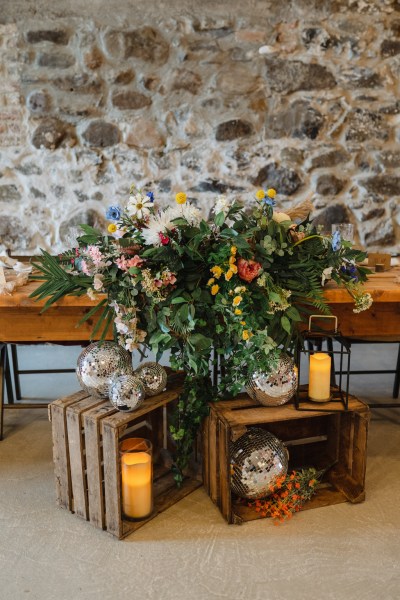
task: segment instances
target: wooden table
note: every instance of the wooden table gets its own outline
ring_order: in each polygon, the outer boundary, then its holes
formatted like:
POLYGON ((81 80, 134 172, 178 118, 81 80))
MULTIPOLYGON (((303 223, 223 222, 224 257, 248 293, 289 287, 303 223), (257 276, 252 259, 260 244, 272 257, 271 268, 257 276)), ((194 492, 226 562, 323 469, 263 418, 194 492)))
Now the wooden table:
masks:
MULTIPOLYGON (((44 313, 40 314, 44 301, 36 302, 28 296, 37 287, 38 283, 33 282, 17 290, 10 296, 0 295, 0 347, 3 342, 3 348, 0 352, 0 440, 2 431, 3 385, 3 377, 6 353, 4 343, 42 343, 46 342, 81 343, 90 340, 91 333, 97 318, 91 318, 79 327, 76 323, 96 304, 86 296, 79 297, 69 296, 62 299, 44 313)), ((372 294, 374 303, 370 310, 357 314, 353 313, 354 305, 347 291, 330 283, 326 286, 324 295, 331 307, 333 314, 338 316, 340 330, 343 336, 351 338, 366 338, 400 342, 400 268, 394 268, 387 272, 371 275, 364 289, 372 294)), ((106 339, 113 339, 111 330, 106 339)))

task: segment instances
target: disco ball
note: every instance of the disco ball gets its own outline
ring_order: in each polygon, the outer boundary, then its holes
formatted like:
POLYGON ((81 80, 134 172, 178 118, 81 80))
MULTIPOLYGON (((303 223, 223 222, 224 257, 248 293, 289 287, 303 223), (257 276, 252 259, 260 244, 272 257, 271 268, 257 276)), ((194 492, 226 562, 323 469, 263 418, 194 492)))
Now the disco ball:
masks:
POLYGON ((162 366, 155 362, 142 363, 135 372, 135 376, 138 377, 144 386, 146 396, 153 396, 158 394, 165 389, 167 382, 167 375, 165 370, 162 366))
POLYGON ((138 378, 133 375, 120 375, 113 378, 109 387, 109 398, 111 403, 120 411, 127 412, 131 412, 137 409, 141 405, 145 398, 145 392, 143 384, 138 378))
POLYGON ((109 386, 113 377, 124 374, 128 375, 133 373, 131 356, 127 351, 118 344, 110 341, 92 343, 82 351, 78 358, 76 373, 80 384, 83 389, 93 396, 103 398, 108 398, 109 386))
POLYGON ((278 406, 289 402, 296 392, 298 381, 298 370, 293 360, 287 354, 281 354, 278 362, 277 369, 268 374, 256 372, 252 374, 246 386, 246 390, 250 397, 265 406, 278 406))
POLYGON ((252 500, 263 498, 271 494, 271 487, 275 486, 277 479, 286 475, 288 467, 288 451, 282 442, 269 432, 259 428, 250 428, 247 432, 235 441, 231 443, 230 450, 231 480, 231 488, 237 496, 252 500))

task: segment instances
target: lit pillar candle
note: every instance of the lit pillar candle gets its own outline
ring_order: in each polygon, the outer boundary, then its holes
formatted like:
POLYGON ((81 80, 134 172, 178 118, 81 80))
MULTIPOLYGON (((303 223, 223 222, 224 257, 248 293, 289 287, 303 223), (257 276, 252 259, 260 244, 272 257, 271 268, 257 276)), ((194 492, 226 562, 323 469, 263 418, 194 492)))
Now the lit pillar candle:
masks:
POLYGON ((122 495, 122 509, 125 516, 135 519, 146 518, 152 511, 152 458, 150 453, 138 451, 136 452, 126 452, 121 455, 121 473, 122 495))
POLYGON ((325 402, 329 400, 330 396, 330 383, 331 361, 331 357, 325 353, 315 353, 310 356, 309 383, 309 388, 308 393, 309 399, 318 402, 325 402))

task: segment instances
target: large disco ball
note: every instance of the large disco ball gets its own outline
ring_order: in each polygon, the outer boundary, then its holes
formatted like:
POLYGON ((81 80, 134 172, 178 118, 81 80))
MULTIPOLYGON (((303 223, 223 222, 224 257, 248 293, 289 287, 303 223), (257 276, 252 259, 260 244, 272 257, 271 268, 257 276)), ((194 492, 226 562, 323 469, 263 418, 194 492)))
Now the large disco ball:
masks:
POLYGON ((281 353, 276 370, 268 374, 257 372, 252 374, 246 386, 246 390, 250 397, 265 406, 277 406, 282 405, 288 402, 292 399, 296 391, 298 382, 298 370, 292 359, 288 355, 281 353))
POLYGON ((145 362, 135 370, 135 376, 138 377, 144 386, 146 396, 153 396, 159 394, 165 389, 167 382, 167 374, 164 368, 159 364, 155 362, 145 362))
POLYGON ((110 341, 104 342, 94 342, 82 351, 78 358, 76 373, 80 384, 83 389, 93 396, 103 398, 108 398, 109 386, 113 377, 124 374, 129 375, 133 372, 131 355, 118 344, 110 341))
POLYGON ((231 487, 236 496, 252 500, 263 498, 271 494, 271 487, 275 486, 278 478, 286 475, 288 467, 288 451, 282 442, 269 432, 259 428, 250 428, 247 432, 230 445, 231 487))
POLYGON ((109 398, 114 407, 123 412, 131 412, 137 409, 143 402, 145 398, 145 392, 144 387, 140 380, 133 375, 120 375, 113 378, 109 387, 109 398))

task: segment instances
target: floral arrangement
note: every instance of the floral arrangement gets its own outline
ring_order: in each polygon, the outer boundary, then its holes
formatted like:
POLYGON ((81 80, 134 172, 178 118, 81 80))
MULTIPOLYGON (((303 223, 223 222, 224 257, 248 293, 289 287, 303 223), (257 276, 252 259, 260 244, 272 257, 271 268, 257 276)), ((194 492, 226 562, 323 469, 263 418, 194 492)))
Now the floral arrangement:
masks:
POLYGON ((172 433, 177 443, 177 478, 187 463, 196 433, 210 400, 222 397, 232 397, 239 393, 254 370, 269 372, 276 366, 281 350, 292 354, 300 334, 298 325, 311 311, 330 312, 323 299, 323 285, 329 279, 344 284, 355 301, 355 312, 369 308, 372 297, 362 292, 360 285, 366 278, 367 270, 356 265, 366 257, 335 233, 333 237, 321 235, 305 214, 300 222, 291 215, 303 212, 284 213, 276 211, 276 190, 258 190, 250 207, 221 195, 216 198, 210 220, 206 220, 199 209, 181 192, 176 195, 176 205, 161 209, 157 208, 153 193, 132 190, 126 207, 112 206, 106 211, 110 223, 106 234, 84 224, 75 248, 55 257, 44 251, 34 266, 41 272, 35 279, 45 280, 33 295, 39 298, 47 298, 45 309, 65 294, 86 295, 99 301, 86 318, 102 311, 93 335, 104 335, 111 325, 119 343, 130 351, 151 349, 159 359, 168 350, 172 368, 185 370, 186 379, 172 433), (218 367, 219 377, 212 382, 211 375, 218 367))
POLYGON ((267 498, 253 501, 248 503, 249 507, 253 508, 262 517, 271 517, 276 525, 292 517, 295 513, 300 511, 304 505, 318 490, 318 485, 322 476, 325 471, 318 471, 314 468, 307 468, 298 471, 294 470, 286 475, 278 478, 275 485, 270 488, 270 494, 267 498))

